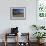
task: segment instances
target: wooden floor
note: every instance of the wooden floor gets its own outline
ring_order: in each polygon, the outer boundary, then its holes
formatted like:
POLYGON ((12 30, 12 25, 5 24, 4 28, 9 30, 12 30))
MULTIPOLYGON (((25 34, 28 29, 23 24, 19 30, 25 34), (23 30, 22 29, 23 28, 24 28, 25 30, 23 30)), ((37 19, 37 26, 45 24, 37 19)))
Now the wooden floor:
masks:
MULTIPOLYGON (((15 41, 14 43, 10 42, 10 44, 9 42, 7 46, 15 46, 15 41)), ((37 43, 32 42, 31 44, 30 42, 30 46, 37 46, 37 43)), ((4 46, 4 45, 3 41, 2 44, 0 41, 0 46, 4 46)), ((45 42, 44 45, 41 46, 46 46, 46 44, 45 42)), ((21 44, 21 46, 22 46, 22 45, 21 44)), ((24 46, 25 46, 25 45, 24 44, 24 46)))

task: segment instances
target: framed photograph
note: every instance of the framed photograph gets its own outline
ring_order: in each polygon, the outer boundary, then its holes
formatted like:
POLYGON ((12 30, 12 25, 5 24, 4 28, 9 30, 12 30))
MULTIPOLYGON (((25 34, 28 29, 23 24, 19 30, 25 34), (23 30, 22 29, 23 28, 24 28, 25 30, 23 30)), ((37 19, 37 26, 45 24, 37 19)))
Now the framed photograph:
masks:
POLYGON ((10 19, 13 20, 19 20, 26 19, 26 8, 24 7, 11 7, 10 10, 10 19))
POLYGON ((46 18, 46 3, 45 5, 46 1, 46 0, 45 1, 43 0, 37 0, 37 15, 39 18, 40 19, 46 18))
POLYGON ((44 25, 42 26, 46 25, 45 21, 46 23, 46 0, 37 0, 36 3, 36 11, 37 9, 36 16, 36 24, 39 25, 44 25))

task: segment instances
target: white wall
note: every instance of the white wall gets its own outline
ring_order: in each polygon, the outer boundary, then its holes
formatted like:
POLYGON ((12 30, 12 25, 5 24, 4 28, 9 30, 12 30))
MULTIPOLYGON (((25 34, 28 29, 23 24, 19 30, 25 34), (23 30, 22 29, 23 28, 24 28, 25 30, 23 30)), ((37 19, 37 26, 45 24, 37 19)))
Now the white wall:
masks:
MULTIPOLYGON (((12 27, 17 27, 15 26, 19 27, 19 31, 22 32, 30 32, 31 36, 32 35, 32 31, 33 32, 31 28, 32 23, 33 24, 36 24, 36 0, 0 0, 0 34, 4 33, 4 32, 8 29, 12 27), (10 7, 26 7, 26 20, 10 20, 10 7)), ((9 31, 10 30, 8 30, 8 31, 9 31)))

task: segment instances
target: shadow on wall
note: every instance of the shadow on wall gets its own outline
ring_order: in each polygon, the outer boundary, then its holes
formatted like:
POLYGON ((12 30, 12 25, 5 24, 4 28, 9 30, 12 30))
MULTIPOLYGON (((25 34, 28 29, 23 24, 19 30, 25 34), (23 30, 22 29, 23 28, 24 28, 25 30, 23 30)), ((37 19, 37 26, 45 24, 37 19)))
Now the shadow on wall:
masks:
POLYGON ((11 32, 11 28, 7 28, 7 30, 6 28, 2 34, 9 33, 11 32))

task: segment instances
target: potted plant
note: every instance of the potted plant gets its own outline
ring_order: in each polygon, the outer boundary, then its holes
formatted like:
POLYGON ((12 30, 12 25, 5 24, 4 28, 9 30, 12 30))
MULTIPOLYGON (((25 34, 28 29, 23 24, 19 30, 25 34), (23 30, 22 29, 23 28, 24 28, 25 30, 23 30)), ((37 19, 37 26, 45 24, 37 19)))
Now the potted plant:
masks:
POLYGON ((32 25, 32 27, 36 29, 37 31, 38 29, 37 25, 32 25))
POLYGON ((45 32, 35 32, 33 35, 36 37, 38 42, 40 43, 40 41, 43 37, 46 38, 43 36, 46 36, 45 34, 46 34, 45 32))
POLYGON ((33 25, 31 26, 37 30, 41 29, 45 29, 45 26, 41 26, 33 25))

